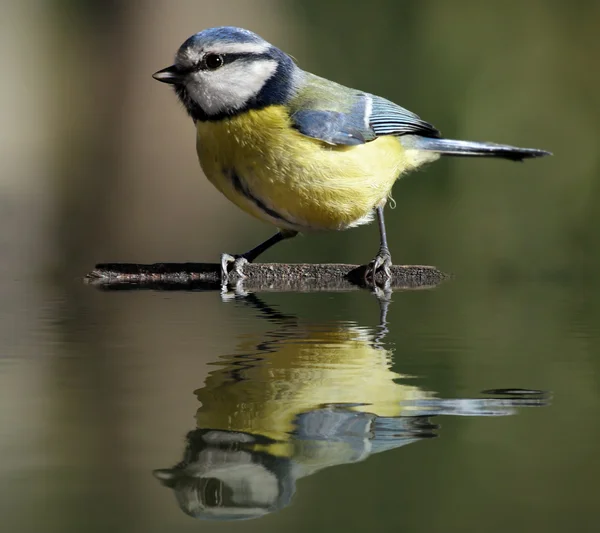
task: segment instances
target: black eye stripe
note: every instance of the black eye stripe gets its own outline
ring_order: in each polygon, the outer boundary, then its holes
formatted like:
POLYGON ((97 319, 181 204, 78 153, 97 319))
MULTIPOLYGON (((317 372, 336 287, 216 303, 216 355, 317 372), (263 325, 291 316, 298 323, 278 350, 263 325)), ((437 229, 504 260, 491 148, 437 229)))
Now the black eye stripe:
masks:
POLYGON ((207 54, 195 65, 189 68, 188 71, 190 72, 198 70, 212 70, 206 66, 205 57, 209 55, 217 55, 223 60, 222 66, 238 61, 252 61, 260 59, 273 59, 269 54, 245 53, 234 53, 220 54, 213 52, 207 54))

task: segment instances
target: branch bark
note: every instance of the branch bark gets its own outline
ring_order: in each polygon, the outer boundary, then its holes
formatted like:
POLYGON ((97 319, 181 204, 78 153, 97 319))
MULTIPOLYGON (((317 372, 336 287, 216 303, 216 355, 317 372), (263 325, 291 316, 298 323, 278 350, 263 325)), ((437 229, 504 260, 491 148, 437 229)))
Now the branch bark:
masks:
MULTIPOLYGON (((105 263, 97 265, 84 279, 87 283, 106 289, 138 289, 187 290, 216 290, 221 288, 220 265, 216 263, 164 263, 146 264, 124 263, 105 263)), ((234 272, 230 274, 230 285, 243 280, 243 289, 259 291, 290 291, 295 292, 349 290, 368 287, 364 277, 366 266, 342 264, 299 264, 251 263, 244 267, 245 279, 241 280, 234 272)), ((436 286, 450 277, 433 266, 399 266, 393 265, 390 289, 408 289, 427 288, 436 286)), ((382 274, 378 273, 376 283, 383 285, 384 280, 382 274)))

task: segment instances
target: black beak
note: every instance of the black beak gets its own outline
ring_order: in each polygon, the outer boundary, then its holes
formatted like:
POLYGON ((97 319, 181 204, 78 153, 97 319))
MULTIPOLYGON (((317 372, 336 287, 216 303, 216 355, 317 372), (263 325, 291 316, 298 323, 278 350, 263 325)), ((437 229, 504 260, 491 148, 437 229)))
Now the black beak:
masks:
POLYGON ((152 75, 154 79, 161 82, 169 84, 175 84, 180 83, 183 79, 183 77, 175 65, 173 65, 156 72, 152 75))

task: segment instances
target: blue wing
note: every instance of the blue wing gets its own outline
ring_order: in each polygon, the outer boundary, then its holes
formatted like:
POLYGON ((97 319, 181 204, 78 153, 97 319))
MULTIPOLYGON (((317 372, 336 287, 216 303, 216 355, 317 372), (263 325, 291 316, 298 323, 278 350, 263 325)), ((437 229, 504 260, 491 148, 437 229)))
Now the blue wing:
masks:
POLYGON ((293 126, 306 136, 318 139, 332 145, 353 145, 362 144, 384 135, 400 135, 414 134, 426 137, 440 137, 439 131, 430 124, 422 120, 415 114, 385 99, 365 93, 356 93, 355 102, 349 111, 330 110, 303 108, 296 110, 291 116, 293 126))
POLYGON ((439 138, 441 135, 439 131, 429 123, 423 120, 417 115, 401 107, 386 99, 373 95, 367 95, 371 97, 372 107, 369 122, 370 127, 376 136, 389 135, 403 135, 412 134, 427 137, 432 137, 439 138))
POLYGON ((308 110, 299 110, 291 116, 294 125, 303 135, 324 141, 329 144, 340 145, 353 145, 364 144, 366 141, 364 134, 360 127, 355 124, 352 115, 334 111, 308 110))

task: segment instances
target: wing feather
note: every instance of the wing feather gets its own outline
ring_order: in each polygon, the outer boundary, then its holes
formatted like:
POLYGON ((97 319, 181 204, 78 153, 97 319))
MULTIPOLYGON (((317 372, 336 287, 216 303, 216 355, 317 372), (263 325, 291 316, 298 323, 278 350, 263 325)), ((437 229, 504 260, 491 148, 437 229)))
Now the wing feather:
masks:
POLYGON ((305 72, 307 89, 296 95, 289 103, 291 124, 304 135, 335 145, 350 145, 363 144, 385 135, 394 135, 398 136, 412 134, 427 137, 440 138, 440 133, 436 128, 413 113, 381 97, 351 89, 305 72))
POLYGON ((441 137, 440 132, 431 124, 423 120, 417 115, 406 109, 401 107, 390 101, 377 96, 371 95, 372 101, 372 112, 369 120, 369 124, 376 136, 387 135, 399 135, 414 134, 426 137, 441 137))
POLYGON ((365 143, 364 132, 353 121, 347 114, 333 111, 307 110, 299 110, 291 116, 294 127, 306 136, 318 139, 327 143, 335 145, 356 145, 365 143))

